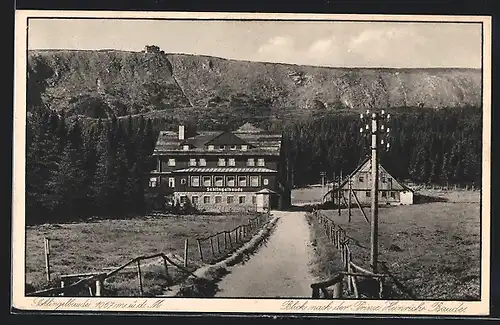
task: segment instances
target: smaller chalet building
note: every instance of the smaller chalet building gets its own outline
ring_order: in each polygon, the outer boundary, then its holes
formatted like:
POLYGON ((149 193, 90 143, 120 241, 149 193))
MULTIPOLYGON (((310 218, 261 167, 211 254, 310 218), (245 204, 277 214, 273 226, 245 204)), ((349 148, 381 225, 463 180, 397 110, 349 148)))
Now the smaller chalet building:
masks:
MULTIPOLYGON (((323 198, 324 202, 330 201, 334 198, 338 198, 339 192, 346 200, 349 196, 349 180, 351 180, 351 189, 361 204, 364 205, 371 203, 371 159, 367 158, 349 175, 341 182, 340 186, 327 192, 323 198)), ((379 204, 408 205, 413 204, 413 199, 414 191, 398 181, 386 171, 384 167, 379 164, 379 204)), ((351 197, 352 203, 356 204, 355 198, 351 197)))
POLYGON ((263 211, 267 209, 275 209, 286 204, 289 194, 286 190, 286 185, 279 172, 281 165, 281 134, 275 134, 267 132, 248 123, 234 131, 198 131, 188 134, 184 125, 179 126, 178 132, 166 131, 160 131, 153 155, 157 161, 157 167, 151 172, 150 181, 150 187, 158 187, 166 189, 173 201, 185 202, 189 201, 197 208, 203 211, 225 212, 234 211, 263 211))

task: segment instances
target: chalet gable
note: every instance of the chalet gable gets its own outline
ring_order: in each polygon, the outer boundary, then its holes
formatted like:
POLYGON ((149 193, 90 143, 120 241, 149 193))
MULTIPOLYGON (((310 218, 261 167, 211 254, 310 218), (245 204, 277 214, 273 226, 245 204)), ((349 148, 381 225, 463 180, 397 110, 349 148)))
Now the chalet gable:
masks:
POLYGON ((235 146, 248 145, 248 143, 244 140, 237 136, 231 132, 227 131, 215 137, 209 141, 204 144, 208 146, 212 145, 216 147, 221 146, 235 146))
MULTIPOLYGON (((358 186, 366 186, 367 190, 371 188, 371 182, 367 181, 371 178, 371 158, 366 158, 362 163, 341 182, 340 188, 347 188, 349 179, 358 186)), ((409 188, 399 182, 379 163, 379 189, 384 189, 384 183, 391 183, 391 189, 396 190, 404 190, 409 188)))

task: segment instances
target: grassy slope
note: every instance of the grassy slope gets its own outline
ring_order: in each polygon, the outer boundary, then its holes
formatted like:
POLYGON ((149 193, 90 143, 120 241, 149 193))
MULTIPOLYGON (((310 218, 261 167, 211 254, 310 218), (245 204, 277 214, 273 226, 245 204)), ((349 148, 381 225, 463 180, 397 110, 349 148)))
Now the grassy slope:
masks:
MULTIPOLYGON (((452 202, 437 202, 385 208, 380 208, 379 243, 380 261, 384 262, 388 269, 403 286, 395 291, 402 298, 433 299, 479 299, 480 293, 480 212, 478 192, 463 192, 459 194, 452 192, 448 194, 440 193, 440 196, 454 201, 452 202)), ((370 227, 358 209, 353 209, 352 223, 347 222, 347 211, 343 210, 340 218, 337 211, 323 211, 329 217, 344 228, 352 240, 353 262, 368 268, 370 252, 370 227)), ((317 272, 334 273, 338 265, 338 255, 332 247, 318 248, 318 253, 322 258, 337 261, 332 264, 320 263, 317 267, 317 272)), ((370 209, 365 209, 368 215, 370 209)))
POLYGON ((304 115, 309 109, 338 109, 342 107, 355 110, 363 109, 368 105, 387 108, 394 107, 417 107, 421 105, 430 108, 448 106, 480 105, 480 71, 467 69, 356 69, 317 67, 228 60, 213 57, 173 54, 158 56, 134 52, 112 51, 30 51, 28 61, 29 102, 34 103, 41 97, 44 102, 55 109, 64 109, 70 112, 98 116, 112 112, 122 115, 146 112, 157 109, 164 111, 166 116, 184 117, 182 108, 188 108, 188 114, 195 116, 216 116, 222 114, 246 114, 250 116, 271 115, 283 117, 304 115), (101 88, 97 88, 97 78, 101 83, 101 88))
MULTIPOLYGON (((146 254, 165 253, 173 253, 183 258, 184 239, 189 238, 189 265, 192 270, 201 264, 195 239, 197 237, 204 237, 222 230, 230 230, 239 225, 246 223, 253 215, 226 215, 222 216, 191 216, 142 218, 61 224, 50 224, 34 226, 28 226, 26 232, 26 282, 39 290, 46 285, 45 279, 43 237, 51 238, 51 270, 52 278, 56 279, 62 274, 68 274, 81 272, 102 271, 103 268, 119 266, 138 256, 146 254)), ((138 294, 136 271, 134 267, 128 275, 121 271, 119 275, 108 280, 115 292, 121 295, 138 294)), ((143 268, 146 286, 166 284, 157 276, 165 271, 159 259, 152 263, 148 261, 142 262, 153 264, 150 268, 143 268)), ((159 288, 148 288, 157 292, 159 288)))

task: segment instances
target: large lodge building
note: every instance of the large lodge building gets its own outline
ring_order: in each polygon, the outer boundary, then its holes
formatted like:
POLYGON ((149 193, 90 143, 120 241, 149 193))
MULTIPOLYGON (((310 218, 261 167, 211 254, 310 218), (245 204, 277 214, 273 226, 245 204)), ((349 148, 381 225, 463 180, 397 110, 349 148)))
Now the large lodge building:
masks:
POLYGON ((178 132, 168 131, 160 131, 153 155, 157 160, 157 165, 155 170, 151 172, 150 186, 166 188, 174 201, 185 202, 189 201, 198 209, 202 211, 217 211, 221 212, 240 211, 261 211, 278 208, 279 202, 282 208, 289 196, 286 185, 279 171, 282 159, 281 152, 281 134, 275 134, 264 131, 247 123, 235 131, 199 131, 188 134, 184 125, 179 126, 178 132))

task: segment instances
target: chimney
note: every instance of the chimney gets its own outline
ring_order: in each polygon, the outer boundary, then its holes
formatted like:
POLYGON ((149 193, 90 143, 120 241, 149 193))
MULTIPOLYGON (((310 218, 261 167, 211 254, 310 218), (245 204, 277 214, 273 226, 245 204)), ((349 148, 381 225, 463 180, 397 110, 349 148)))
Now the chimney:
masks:
POLYGON ((183 125, 179 125, 178 139, 180 140, 184 140, 185 138, 185 126, 183 125))

